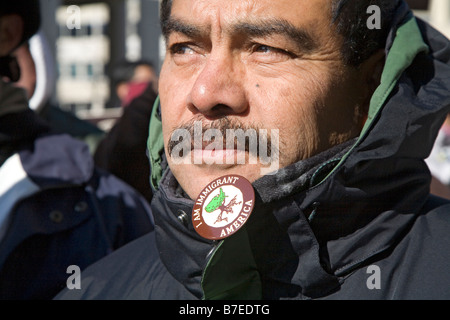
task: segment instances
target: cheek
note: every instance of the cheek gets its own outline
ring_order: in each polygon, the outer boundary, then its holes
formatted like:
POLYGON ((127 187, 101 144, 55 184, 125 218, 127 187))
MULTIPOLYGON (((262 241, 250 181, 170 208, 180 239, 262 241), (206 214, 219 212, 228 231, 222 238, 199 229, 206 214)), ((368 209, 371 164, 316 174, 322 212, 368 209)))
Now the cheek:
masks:
POLYGON ((171 133, 182 124, 183 119, 182 118, 186 99, 183 93, 182 82, 176 81, 172 74, 163 67, 161 71, 159 82, 159 93, 161 108, 161 114, 164 142, 166 144, 171 133))
POLYGON ((270 79, 261 79, 258 83, 252 96, 254 101, 250 105, 258 106, 259 116, 264 119, 262 122, 266 124, 271 128, 279 129, 280 139, 280 156, 285 165, 304 159, 313 155, 320 149, 321 141, 319 132, 320 130, 319 115, 327 112, 324 107, 326 98, 329 94, 329 89, 331 86, 331 81, 325 76, 320 76, 321 72, 316 72, 305 70, 299 70, 295 73, 286 70, 281 77, 270 79))
POLYGON ((259 85, 260 92, 257 96, 257 105, 262 106, 258 108, 263 124, 270 129, 277 129, 279 133, 280 163, 284 166, 308 157, 312 155, 317 148, 319 142, 319 138, 317 122, 317 108, 321 105, 316 96, 306 83, 299 82, 298 86, 291 84, 278 85, 273 83, 269 85, 259 85))
POLYGON ((288 124, 299 124, 302 122, 309 122, 314 121, 319 106, 323 104, 325 91, 322 89, 327 85, 322 81, 320 81, 316 78, 304 76, 304 77, 293 76, 289 77, 285 74, 282 78, 274 79, 267 81, 261 81, 254 95, 254 99, 260 107, 262 115, 268 117, 281 128, 288 130, 293 128, 288 127, 288 124))
POLYGON ((300 115, 304 115, 310 111, 312 106, 317 105, 319 101, 324 101, 324 96, 326 96, 326 88, 330 86, 330 82, 320 67, 304 67, 301 63, 290 68, 279 69, 272 73, 278 75, 275 77, 259 77, 258 87, 256 88, 254 96, 260 100, 266 101, 266 107, 270 110, 275 109, 270 106, 276 106, 276 111, 282 116, 288 117, 296 113, 300 115))
POLYGON ((169 124, 169 128, 182 117, 185 107, 187 98, 186 97, 188 91, 187 82, 185 81, 181 81, 175 76, 173 72, 167 71, 163 68, 160 75, 159 84, 159 93, 161 106, 161 110, 162 120, 164 124, 169 124))

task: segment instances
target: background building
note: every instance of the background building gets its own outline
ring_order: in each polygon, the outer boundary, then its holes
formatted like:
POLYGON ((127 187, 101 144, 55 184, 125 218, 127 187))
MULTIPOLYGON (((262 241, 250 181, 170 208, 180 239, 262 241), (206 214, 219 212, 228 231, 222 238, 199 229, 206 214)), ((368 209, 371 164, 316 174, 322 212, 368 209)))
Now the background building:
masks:
POLYGON ((86 119, 97 124, 106 130, 110 127, 115 119, 121 115, 121 110, 118 106, 118 100, 111 83, 110 76, 115 65, 125 59, 132 61, 143 59, 152 61, 158 70, 161 62, 159 15, 159 0, 40 0, 42 8, 42 30, 50 45, 55 60, 57 75, 57 80, 52 99, 64 110, 69 110, 81 118, 86 119))
POLYGON ((444 34, 450 39, 450 0, 406 0, 417 16, 427 21, 437 29, 444 34))
POLYGON ((59 6, 56 12, 56 20, 59 32, 56 42, 56 56, 58 75, 58 79, 56 87, 56 96, 61 108, 72 111, 83 117, 92 117, 101 116, 105 106, 110 98, 109 80, 106 71, 106 67, 110 61, 110 40, 107 33, 107 29, 110 23, 110 9, 105 3, 94 3, 78 6, 59 6), (68 21, 68 15, 81 17, 81 11, 83 15, 79 21, 68 21))

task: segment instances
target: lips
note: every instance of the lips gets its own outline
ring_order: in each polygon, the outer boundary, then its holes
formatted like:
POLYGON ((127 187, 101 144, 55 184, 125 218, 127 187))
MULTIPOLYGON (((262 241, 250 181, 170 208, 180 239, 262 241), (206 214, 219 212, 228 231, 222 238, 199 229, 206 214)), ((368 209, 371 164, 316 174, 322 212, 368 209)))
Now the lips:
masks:
POLYGON ((202 144, 200 148, 194 141, 191 145, 191 152, 200 152, 198 151, 207 152, 249 152, 249 145, 246 143, 243 145, 235 141, 233 145, 233 143, 228 143, 228 145, 225 139, 221 142, 223 143, 217 142, 213 139, 211 140, 213 141, 202 141, 202 144))
MULTIPOLYGON (((273 146, 272 142, 267 130, 244 127, 238 123, 233 126, 230 120, 221 119, 220 121, 204 126, 201 121, 195 121, 174 130, 167 145, 169 156, 173 158, 175 157, 179 162, 186 163, 186 157, 190 155, 195 156, 194 163, 201 164, 204 158, 213 160, 224 159, 229 159, 226 163, 231 164, 231 159, 237 155, 242 155, 241 158, 249 156, 249 160, 264 157, 265 161, 271 158, 273 146)), ((274 138, 278 139, 277 131, 274 138)), ((278 142, 275 147, 278 148, 278 142)))
POLYGON ((193 152, 194 158, 200 158, 204 160, 205 161, 208 159, 214 159, 218 160, 225 159, 225 160, 230 158, 231 156, 234 161, 234 158, 237 153, 237 151, 233 149, 229 150, 228 149, 224 150, 206 150, 200 149, 202 150, 196 150, 196 148, 193 152))
POLYGON ((222 144, 214 142, 203 142, 201 148, 196 148, 193 144, 190 151, 193 156, 194 163, 199 164, 203 163, 210 164, 230 164, 245 163, 245 155, 248 151, 249 148, 238 146, 236 142, 232 148, 228 148, 225 140, 222 144))

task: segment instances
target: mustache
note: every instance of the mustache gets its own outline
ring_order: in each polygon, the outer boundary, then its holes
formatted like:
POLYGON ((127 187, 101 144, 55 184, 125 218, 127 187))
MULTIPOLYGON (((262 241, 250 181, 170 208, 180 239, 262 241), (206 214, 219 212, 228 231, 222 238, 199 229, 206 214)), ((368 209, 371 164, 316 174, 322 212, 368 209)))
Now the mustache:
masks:
POLYGON ((182 143, 186 150, 203 149, 210 144, 215 143, 228 149, 233 148, 240 151, 245 151, 251 155, 259 158, 264 151, 264 156, 269 157, 278 152, 273 144, 271 135, 267 134, 268 130, 263 129, 262 126, 255 124, 246 124, 235 118, 226 117, 207 122, 200 120, 193 119, 173 130, 167 143, 169 156, 172 156, 173 149, 182 143), (173 138, 178 136, 178 140, 173 138))

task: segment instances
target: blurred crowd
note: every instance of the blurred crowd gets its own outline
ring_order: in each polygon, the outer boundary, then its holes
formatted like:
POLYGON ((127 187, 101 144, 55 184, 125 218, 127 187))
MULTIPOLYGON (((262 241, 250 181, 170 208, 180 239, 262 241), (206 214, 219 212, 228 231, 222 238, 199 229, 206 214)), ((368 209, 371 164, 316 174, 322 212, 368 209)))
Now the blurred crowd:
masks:
POLYGON ((157 92, 157 73, 151 61, 125 61, 116 66, 112 77, 123 115, 108 132, 51 102, 55 80, 53 69, 55 64, 48 52, 48 44, 43 33, 39 31, 41 21, 39 1, 19 0, 0 2, 0 70, 1 74, 0 95, 0 299, 50 299, 66 286, 69 274, 69 265, 81 270, 125 244, 153 230, 153 219, 149 205, 152 195, 149 183, 149 165, 146 156, 146 141, 148 134, 148 119, 157 92))

